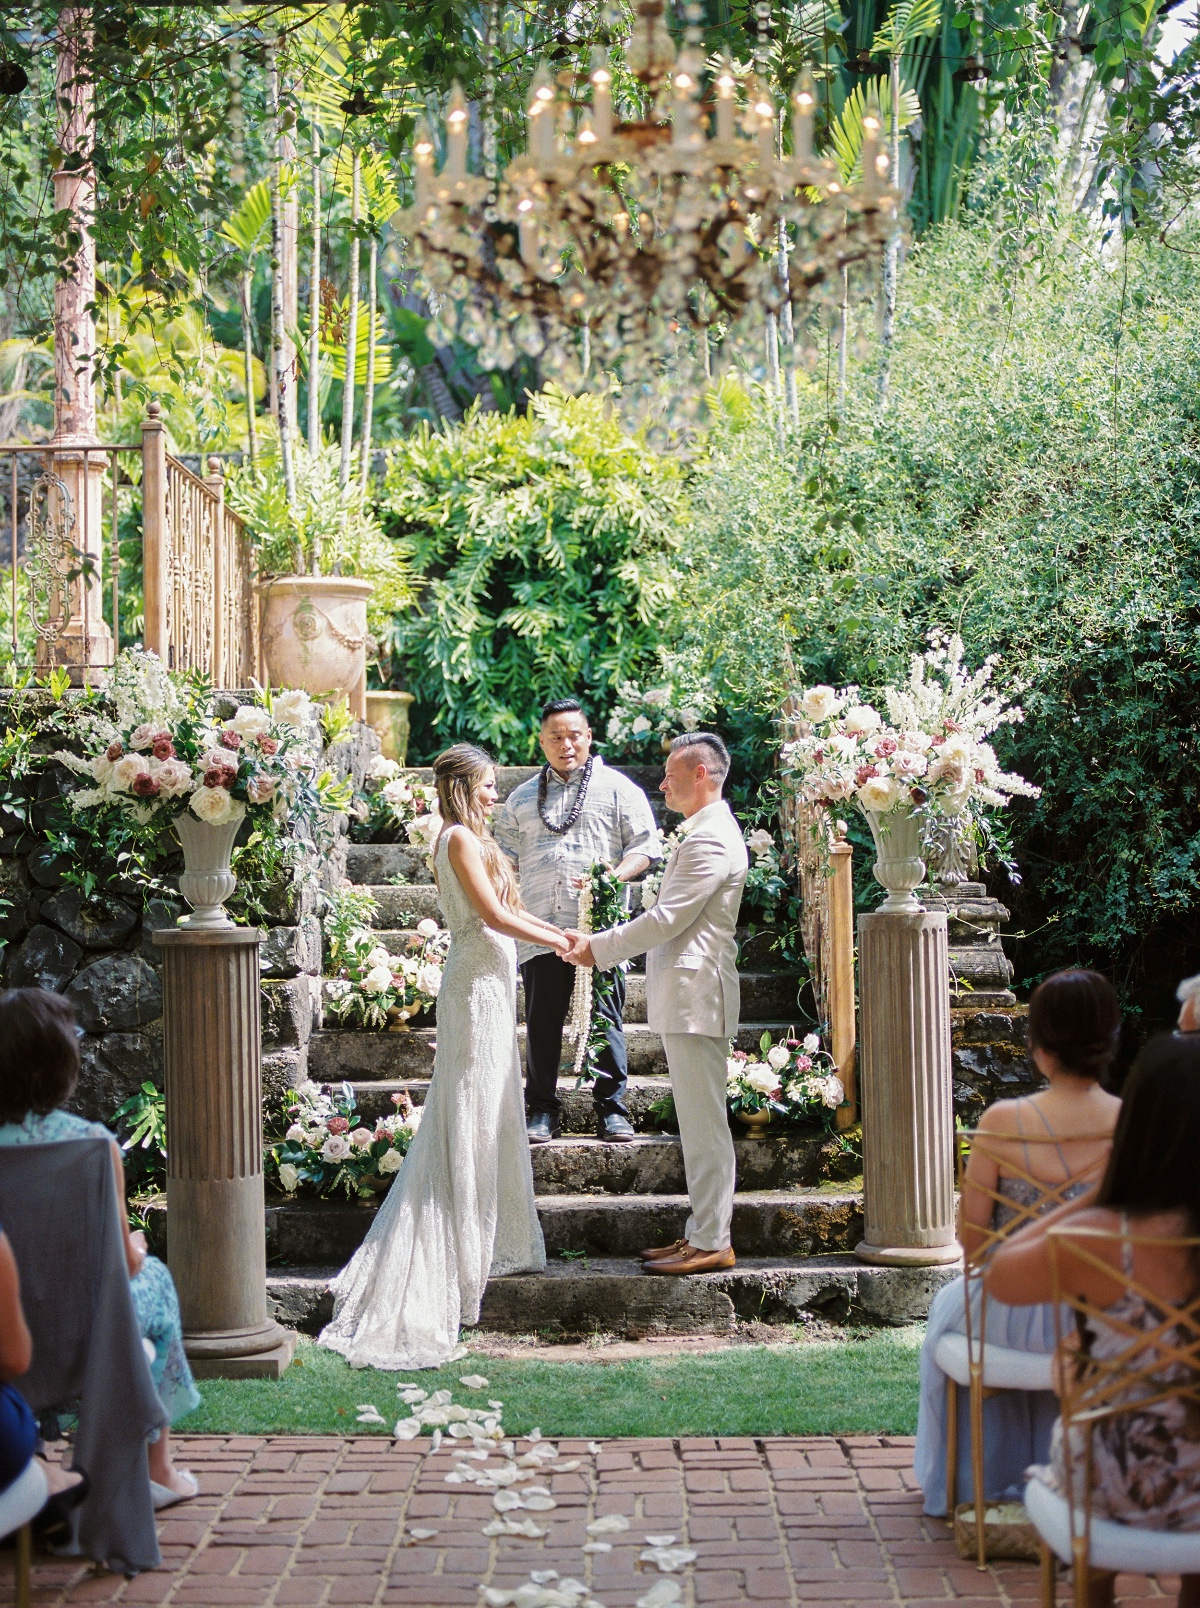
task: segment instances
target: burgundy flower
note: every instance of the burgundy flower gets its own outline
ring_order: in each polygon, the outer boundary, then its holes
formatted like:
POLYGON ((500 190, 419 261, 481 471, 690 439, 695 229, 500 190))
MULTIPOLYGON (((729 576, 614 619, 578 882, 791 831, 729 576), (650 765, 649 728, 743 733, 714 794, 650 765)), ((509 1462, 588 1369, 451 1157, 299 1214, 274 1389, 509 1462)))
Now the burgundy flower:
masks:
POLYGON ((910 791, 910 797, 913 804, 917 806, 923 805, 928 802, 929 795, 926 790, 920 787, 913 787, 910 791))
POLYGON ((747 1052, 735 1049, 732 1053, 731 1059, 744 1062, 748 1059, 747 1052))
POLYGON ((242 745, 242 737, 238 732, 226 729, 221 732, 219 738, 220 745, 231 750, 238 750, 242 745))
POLYGON ((176 757, 176 750, 170 737, 164 734, 156 739, 152 745, 151 750, 152 756, 159 761, 165 761, 176 757))
POLYGON ((265 735, 259 738, 259 746, 265 757, 272 757, 277 753, 280 745, 279 740, 265 735))
POLYGON ((863 765, 856 770, 855 777, 855 784, 856 788, 860 788, 864 785, 866 781, 878 775, 879 771, 878 767, 874 765, 863 765))
POLYGON ((147 798, 156 796, 160 790, 160 785, 157 780, 146 772, 136 777, 132 785, 132 792, 139 797, 147 798))
POLYGON ((888 758, 897 751, 897 742, 895 738, 889 735, 881 738, 875 747, 874 752, 877 757, 888 758))
POLYGON ((339 1116, 330 1118, 326 1124, 328 1132, 332 1134, 344 1134, 350 1131, 350 1124, 348 1119, 339 1116))
POLYGON ((211 788, 220 787, 229 788, 236 777, 236 767, 219 767, 213 766, 204 773, 204 785, 211 788))
POLYGON ((123 756, 124 752, 123 746, 120 740, 114 740, 107 749, 105 756, 110 762, 114 762, 123 756))
POLYGON ((800 1047, 801 1041, 795 1038, 789 1038, 784 1041, 787 1048, 792 1049, 796 1049, 800 1047))

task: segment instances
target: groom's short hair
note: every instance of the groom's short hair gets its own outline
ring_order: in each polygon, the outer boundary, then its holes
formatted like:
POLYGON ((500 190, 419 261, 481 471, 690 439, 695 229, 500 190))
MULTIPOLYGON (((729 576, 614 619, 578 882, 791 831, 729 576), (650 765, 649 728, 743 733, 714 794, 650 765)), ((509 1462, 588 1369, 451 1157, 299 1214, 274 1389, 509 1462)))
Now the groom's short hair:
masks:
POLYGON ((542 708, 540 722, 543 726, 551 717, 559 714, 578 713, 582 715, 586 724, 587 716, 579 699, 572 697, 548 700, 542 708))
POLYGON ((673 739, 670 752, 690 750, 698 750, 692 757, 695 764, 703 763, 715 781, 723 782, 729 772, 731 763, 729 752, 721 738, 714 734, 696 731, 682 734, 673 739))

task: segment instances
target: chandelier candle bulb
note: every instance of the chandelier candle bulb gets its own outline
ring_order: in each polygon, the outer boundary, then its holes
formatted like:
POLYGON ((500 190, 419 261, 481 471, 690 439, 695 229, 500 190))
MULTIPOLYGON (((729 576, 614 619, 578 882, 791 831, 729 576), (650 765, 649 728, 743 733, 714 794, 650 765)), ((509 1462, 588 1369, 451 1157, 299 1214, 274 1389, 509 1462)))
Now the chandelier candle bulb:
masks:
POLYGON ((796 162, 809 162, 813 155, 813 122, 816 100, 814 85, 810 74, 806 72, 798 78, 793 94, 793 116, 792 121, 793 157, 796 162))
POLYGON ((735 107, 734 100, 736 80, 730 63, 727 58, 716 80, 717 97, 716 120, 717 130, 716 135, 718 142, 732 144, 735 137, 735 107))
POLYGON ((415 209, 421 212, 430 205, 434 165, 434 146, 428 125, 423 118, 417 126, 413 150, 415 169, 414 177, 415 199, 415 209))
POLYGON ((586 107, 581 114, 576 133, 576 140, 579 145, 590 146, 597 142, 597 135, 592 114, 586 107))
POLYGON ((456 81, 453 87, 447 114, 447 158, 444 176, 455 181, 466 176, 467 140, 468 136, 468 112, 461 87, 456 81))
POLYGON ((611 74, 604 51, 598 48, 593 54, 592 67, 590 78, 593 90, 592 113, 596 140, 601 141, 611 138, 613 130, 612 117, 611 74))

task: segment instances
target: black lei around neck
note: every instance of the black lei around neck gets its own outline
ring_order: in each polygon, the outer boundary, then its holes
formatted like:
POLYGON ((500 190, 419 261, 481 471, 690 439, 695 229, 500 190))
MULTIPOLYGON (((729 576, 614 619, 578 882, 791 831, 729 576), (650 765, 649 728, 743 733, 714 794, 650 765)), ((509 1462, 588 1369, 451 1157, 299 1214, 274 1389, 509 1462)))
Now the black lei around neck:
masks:
POLYGON ((539 777, 537 806, 540 817, 547 830, 556 835, 564 835, 576 824, 583 810, 595 757, 590 755, 583 768, 574 804, 568 815, 559 825, 548 819, 546 808, 549 775, 552 767, 547 762, 543 767, 539 777))

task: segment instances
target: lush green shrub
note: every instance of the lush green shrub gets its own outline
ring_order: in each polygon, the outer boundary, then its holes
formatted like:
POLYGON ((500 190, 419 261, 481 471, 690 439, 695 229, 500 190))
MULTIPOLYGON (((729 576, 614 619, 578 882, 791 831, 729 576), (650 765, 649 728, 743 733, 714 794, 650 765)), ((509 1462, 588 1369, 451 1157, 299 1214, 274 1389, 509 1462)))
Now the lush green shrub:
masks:
POLYGON ((683 576, 669 639, 713 667, 727 709, 740 736, 766 739, 780 696, 796 682, 860 682, 869 688, 898 673, 931 626, 959 628, 974 660, 998 651, 1012 675, 1026 681, 1027 724, 1002 735, 1000 757, 1045 789, 1042 800, 1010 812, 1025 884, 1014 890, 993 879, 1027 933, 1017 950, 1026 980, 1057 964, 1100 963, 1158 1019, 1167 1014, 1175 981, 1200 960, 1200 817, 1197 810, 1197 728, 1200 723, 1200 435, 1195 377, 1200 350, 1200 274, 1193 255, 1136 239, 1113 255, 1082 249, 1067 255, 1058 276, 1016 281, 993 266, 987 232, 960 225, 915 250, 904 276, 891 410, 877 419, 869 370, 859 376, 840 430, 829 417, 824 366, 802 396, 802 427, 780 446, 767 420, 725 426, 693 485, 694 522, 681 554, 683 576))
POLYGON ((391 451, 380 513, 390 534, 404 541, 420 584, 417 606, 398 614, 381 647, 389 680, 415 693, 413 753, 424 757, 457 738, 480 740, 501 759, 523 763, 535 753, 536 709, 548 697, 576 694, 588 702, 599 730, 616 688, 653 663, 673 585, 670 557, 682 504, 681 471, 628 437, 595 398, 568 399, 545 393, 532 399, 528 416, 473 414, 460 426, 434 430, 426 425, 391 451))

